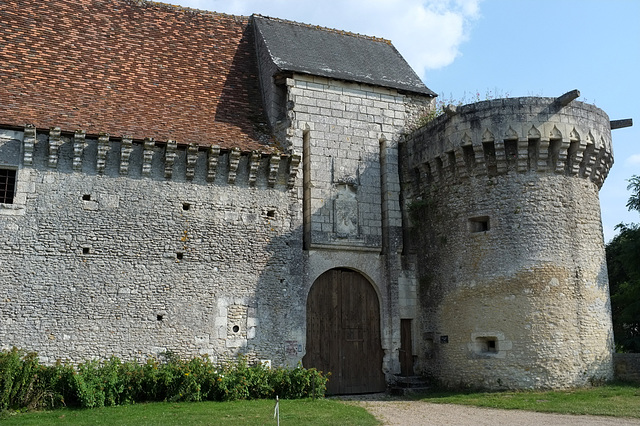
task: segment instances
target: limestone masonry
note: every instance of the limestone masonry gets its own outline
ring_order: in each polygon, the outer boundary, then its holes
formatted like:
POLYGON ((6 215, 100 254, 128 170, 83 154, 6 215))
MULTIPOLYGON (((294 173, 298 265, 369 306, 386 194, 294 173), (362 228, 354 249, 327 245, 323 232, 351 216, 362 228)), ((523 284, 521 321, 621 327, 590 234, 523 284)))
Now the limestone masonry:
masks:
POLYGON ((170 351, 182 357, 205 356, 223 362, 244 353, 252 362, 269 361, 273 367, 302 365, 332 372, 329 393, 378 392, 401 375, 426 375, 447 384, 520 389, 583 386, 612 377, 613 334, 598 192, 613 162, 610 118, 600 109, 577 101, 577 90, 556 98, 500 99, 459 106, 424 124, 436 98, 388 41, 261 16, 239 17, 133 0, 31 1, 8 0, 0 7, 0 76, 0 347, 37 351, 42 361, 102 359, 112 356, 141 360, 170 351))

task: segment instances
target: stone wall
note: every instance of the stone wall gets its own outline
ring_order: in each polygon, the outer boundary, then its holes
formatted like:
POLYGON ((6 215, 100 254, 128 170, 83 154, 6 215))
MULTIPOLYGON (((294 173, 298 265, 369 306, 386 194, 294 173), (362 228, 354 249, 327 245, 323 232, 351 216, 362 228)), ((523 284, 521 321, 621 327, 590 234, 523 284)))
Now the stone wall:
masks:
MULTIPOLYGON (((38 351, 45 363, 67 358, 74 362, 114 355, 127 359, 140 358, 169 351, 185 356, 205 354, 221 360, 242 352, 253 358, 273 360, 274 365, 295 365, 304 355, 307 295, 316 278, 331 268, 349 268, 364 274, 379 296, 385 373, 398 373, 399 319, 416 317, 415 281, 411 272, 401 269, 402 227, 397 143, 407 124, 430 105, 430 98, 413 97, 396 91, 300 75, 285 79, 286 111, 279 113, 280 103, 269 110, 273 126, 288 125, 282 131, 287 155, 252 152, 128 138, 28 128, 22 131, 4 130, 0 139, 1 167, 16 169, 18 186, 13 205, 1 205, 0 213, 8 218, 0 224, 3 294, 0 304, 0 341, 3 347, 15 346, 38 351)), ((277 87, 264 80, 264 91, 279 91, 277 87)), ((262 71, 270 74, 274 70, 263 64, 262 71)))
POLYGON ((316 278, 331 268, 347 268, 359 271, 369 280, 379 296, 386 373, 398 372, 399 316, 414 318, 416 312, 415 279, 401 266, 402 230, 397 143, 409 120, 431 104, 428 98, 411 97, 396 91, 299 75, 285 80, 287 93, 285 144, 291 154, 281 156, 155 141, 48 130, 3 131, 4 166, 18 169, 18 189, 15 202, 0 209, 9 218, 0 228, 7 243, 0 249, 4 270, 2 286, 7 289, 1 312, 0 340, 5 347, 14 345, 39 352, 45 361, 68 357, 74 362, 113 355, 131 359, 171 351, 184 356, 204 354, 223 359, 241 352, 279 364, 295 364, 304 356, 306 297, 316 278))
POLYGON ((3 348, 14 346, 38 351, 45 362, 117 356, 130 360, 169 351, 185 356, 204 354, 223 360, 241 353, 279 365, 295 365, 305 354, 307 294, 317 278, 331 268, 358 270, 371 283, 379 299, 385 374, 399 373, 400 319, 411 319, 417 370, 449 384, 468 384, 492 388, 555 388, 580 385, 612 377, 612 333, 598 194, 612 161, 608 117, 597 108, 579 103, 559 104, 553 99, 526 98, 485 102, 464 107, 446 117, 438 118, 403 141, 402 135, 421 112, 430 108, 430 99, 410 96, 396 91, 296 74, 284 79, 285 108, 282 132, 288 155, 272 154, 144 140, 27 128, 0 132, 0 167, 18 170, 14 203, 0 205, 1 266, 0 341, 3 348))
POLYGON ((559 388, 583 385, 612 376, 611 352, 613 343, 607 275, 597 191, 611 163, 610 132, 606 115, 594 107, 575 102, 563 108, 552 99, 521 98, 486 102, 463 107, 456 115, 444 116, 427 125, 403 146, 403 176, 407 185, 407 216, 416 237, 412 243, 419 263, 419 302, 422 337, 425 344, 418 361, 420 370, 450 385, 466 384, 488 388, 559 388))
POLYGON ((614 353, 613 356, 615 375, 616 379, 631 382, 640 383, 640 353, 614 353))
POLYGON ((0 341, 3 348, 14 346, 37 351, 45 363, 65 358, 75 362, 114 355, 130 360, 169 351, 185 356, 206 354, 220 360, 243 352, 253 358, 272 359, 275 364, 295 365, 302 356, 300 337, 304 328, 304 299, 296 299, 294 289, 301 288, 301 275, 294 268, 302 254, 300 226, 301 216, 295 192, 288 183, 296 173, 288 156, 275 158, 236 151, 221 152, 142 141, 109 140, 81 135, 61 135, 57 129, 42 134, 29 127, 25 132, 3 131, 0 150, 16 154, 4 157, 4 165, 18 168, 18 193, 14 205, 4 205, 0 231, 3 242, 0 246, 2 299, 0 303, 0 341))
POLYGON ((416 302, 411 273, 403 274, 399 251, 402 246, 402 217, 400 209, 400 184, 398 168, 398 141, 411 119, 431 106, 430 98, 413 97, 394 90, 303 75, 296 74, 286 80, 288 91, 287 114, 291 124, 289 131, 288 146, 302 157, 303 179, 298 182, 299 197, 305 201, 304 237, 308 255, 305 259, 306 292, 317 278, 328 269, 344 267, 356 270, 365 275, 375 288, 380 299, 385 373, 399 373, 398 357, 400 321, 400 312, 414 319, 416 302))

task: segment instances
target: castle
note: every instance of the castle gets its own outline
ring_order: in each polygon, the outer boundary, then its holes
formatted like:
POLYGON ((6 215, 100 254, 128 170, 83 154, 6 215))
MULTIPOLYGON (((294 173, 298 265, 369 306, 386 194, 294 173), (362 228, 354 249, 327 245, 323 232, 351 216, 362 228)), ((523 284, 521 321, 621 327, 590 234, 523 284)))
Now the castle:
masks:
POLYGON ((206 355, 219 362, 241 355, 276 366, 302 365, 332 372, 329 393, 379 392, 399 375, 425 374, 451 385, 464 384, 489 388, 564 388, 612 377, 613 336, 598 192, 612 163, 611 122, 601 109, 576 101, 575 91, 556 98, 496 99, 455 108, 421 126, 421 118, 433 112, 435 97, 387 40, 260 16, 233 16, 138 0, 7 0, 0 9, 0 236, 0 346, 37 351, 44 362, 110 357, 142 359, 169 351, 184 357, 206 355))

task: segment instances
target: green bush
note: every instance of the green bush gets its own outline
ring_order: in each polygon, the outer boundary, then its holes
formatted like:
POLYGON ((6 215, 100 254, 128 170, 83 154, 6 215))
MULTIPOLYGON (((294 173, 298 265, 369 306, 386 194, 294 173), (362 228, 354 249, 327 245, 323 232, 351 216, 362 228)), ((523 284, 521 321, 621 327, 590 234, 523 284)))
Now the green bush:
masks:
POLYGON ((277 395, 281 398, 288 399, 325 396, 327 377, 315 369, 305 369, 300 366, 294 369, 268 368, 261 364, 249 365, 245 357, 239 357, 236 362, 216 364, 206 357, 183 360, 168 352, 160 359, 147 359, 145 363, 123 362, 114 356, 106 361, 88 361, 75 367, 59 362, 52 366, 40 366, 37 354, 14 349, 0 352, 0 410, 15 409, 51 408, 63 406, 89 408, 155 401, 220 401, 273 398, 277 395))
POLYGON ((63 405, 66 392, 64 384, 65 379, 72 371, 70 367, 59 364, 48 367, 39 364, 39 360, 36 353, 30 353, 14 348, 8 351, 0 351, 0 410, 28 408, 28 409, 43 408, 50 408, 63 405))
POLYGON ((39 405, 41 387, 41 378, 38 374, 40 367, 36 353, 30 353, 26 354, 14 348, 8 352, 3 352, 0 356, 0 409, 30 407, 34 407, 39 405))

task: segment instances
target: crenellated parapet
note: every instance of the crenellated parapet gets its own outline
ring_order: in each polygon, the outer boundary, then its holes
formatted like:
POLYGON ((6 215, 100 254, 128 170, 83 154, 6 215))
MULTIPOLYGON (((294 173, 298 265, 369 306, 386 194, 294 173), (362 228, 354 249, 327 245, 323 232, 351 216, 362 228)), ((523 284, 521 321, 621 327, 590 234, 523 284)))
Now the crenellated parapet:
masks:
POLYGON ((113 137, 106 133, 91 136, 81 129, 73 133, 63 132, 57 127, 42 131, 30 125, 24 128, 22 140, 22 165, 35 168, 43 167, 64 172, 71 172, 171 180, 204 181, 213 184, 220 175, 220 183, 235 185, 239 181, 250 186, 259 186, 258 181, 269 187, 280 185, 291 189, 294 185, 300 159, 298 155, 283 154, 271 152, 243 151, 239 148, 223 149, 216 145, 202 146, 195 144, 182 145, 173 139, 163 142, 155 141, 152 137, 134 141, 130 136, 113 137), (202 175, 199 180, 200 170, 202 175))
POLYGON ((475 176, 495 176, 510 173, 527 173, 531 172, 575 176, 590 180, 600 188, 613 162, 611 139, 611 127, 608 115, 595 106, 562 98, 539 98, 527 97, 486 101, 450 109, 408 137, 405 143, 405 148, 408 170, 412 169, 422 184, 435 184, 465 179, 475 176))

